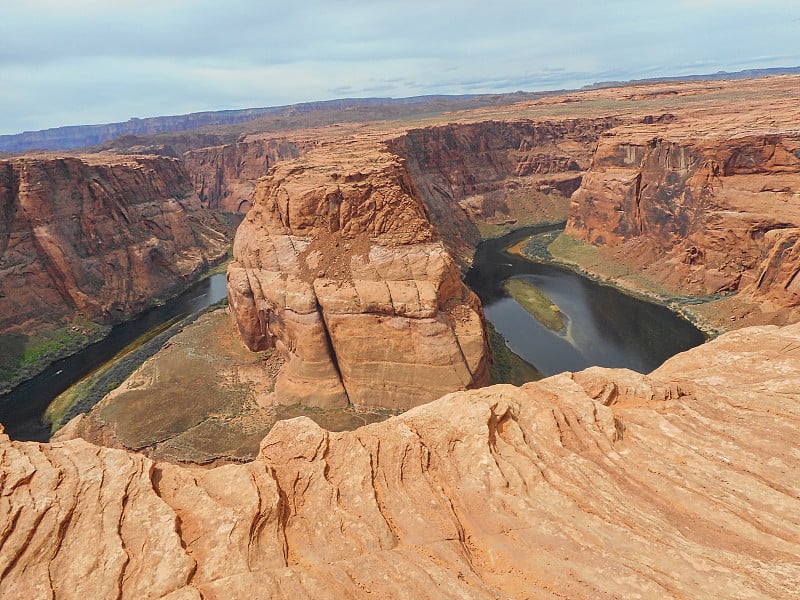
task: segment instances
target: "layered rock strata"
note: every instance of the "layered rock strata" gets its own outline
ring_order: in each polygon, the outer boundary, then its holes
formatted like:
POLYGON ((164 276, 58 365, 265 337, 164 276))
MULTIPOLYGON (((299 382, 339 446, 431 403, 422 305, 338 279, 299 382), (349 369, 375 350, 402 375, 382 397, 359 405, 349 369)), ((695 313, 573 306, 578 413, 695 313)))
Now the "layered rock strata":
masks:
POLYGON ((190 174, 195 191, 203 204, 209 208, 232 212, 246 213, 250 209, 256 181, 267 172, 272 165, 281 161, 296 158, 315 145, 314 141, 296 140, 283 137, 273 137, 252 136, 242 141, 225 145, 208 147, 187 151, 183 156, 186 169, 190 174))
POLYGON ((487 384, 489 353, 480 301, 461 282, 459 269, 435 232, 400 160, 371 140, 351 140, 336 147, 310 152, 297 161, 280 163, 258 184, 253 207, 236 233, 233 262, 228 269, 229 299, 243 340, 253 351, 276 347, 287 359, 275 386, 277 401, 327 407, 347 404, 405 408, 429 401, 449 391, 487 384))
POLYGON ((111 323, 130 316, 195 277, 202 269, 225 256, 229 245, 230 228, 214 214, 201 207, 180 161, 162 157, 93 155, 61 158, 32 156, 0 161, 0 333, 15 330, 28 334, 44 323, 56 323, 79 314, 88 319, 111 323))
POLYGON ((754 128, 756 132, 747 132, 748 114, 744 114, 735 133, 723 127, 704 134, 701 125, 710 125, 700 120, 693 131, 678 119, 674 125, 626 127, 603 139, 579 190, 573 195, 567 234, 594 244, 620 248, 622 255, 641 256, 650 275, 673 290, 700 295, 743 290, 767 308, 794 308, 800 305, 800 158, 800 136, 785 129, 754 128))
POLYGON ((583 173, 589 166, 600 135, 619 122, 616 118, 609 117, 593 119, 565 119, 560 121, 516 119, 505 121, 490 120, 472 123, 456 123, 410 130, 388 142, 390 149, 403 158, 418 194, 425 201, 431 221, 441 233, 454 255, 463 263, 468 262, 475 246, 481 238, 480 226, 488 223, 511 224, 560 220, 566 217, 567 198, 579 187, 583 173))
POLYGON ((355 598, 378 597, 441 598, 595 598, 632 597, 795 598, 800 592, 800 488, 797 429, 800 424, 800 326, 751 328, 732 333, 674 358, 650 375, 598 368, 515 387, 499 386, 449 395, 384 422, 346 433, 329 433, 303 417, 279 423, 262 442, 259 457, 251 463, 197 471, 77 440, 50 444, 10 442, 0 438, 0 596, 44 598, 355 598))

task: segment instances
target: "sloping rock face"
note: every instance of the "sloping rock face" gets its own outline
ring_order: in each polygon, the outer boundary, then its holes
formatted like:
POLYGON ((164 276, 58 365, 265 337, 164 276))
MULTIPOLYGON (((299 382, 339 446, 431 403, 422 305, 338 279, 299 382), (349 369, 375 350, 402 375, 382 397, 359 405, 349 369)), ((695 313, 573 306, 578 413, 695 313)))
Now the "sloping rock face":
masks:
POLYGON ((273 164, 285 160, 296 158, 316 144, 312 141, 295 140, 287 138, 263 138, 252 136, 245 140, 230 144, 203 148, 187 151, 184 155, 184 162, 187 170, 190 174, 194 189, 204 206, 225 211, 246 213, 252 206, 252 197, 257 179, 264 175, 273 164))
POLYGON ((481 236, 477 225, 491 221, 515 220, 530 212, 534 221, 561 220, 566 214, 567 198, 579 187, 584 170, 588 168, 600 134, 618 123, 617 119, 610 117, 594 119, 567 119, 560 121, 533 121, 522 119, 503 121, 490 120, 474 123, 457 123, 411 130, 388 142, 390 149, 403 158, 419 195, 427 205, 431 222, 439 229, 455 256, 466 263, 481 236))
POLYGON ((795 598, 800 592, 800 448, 796 432, 800 423, 800 326, 743 329, 677 356, 647 377, 630 371, 595 368, 516 387, 498 386, 453 394, 389 420, 346 433, 328 433, 304 417, 279 423, 264 440, 255 462, 196 471, 76 440, 50 444, 10 442, 0 435, 0 596, 32 598, 239 598, 268 597, 319 598, 605 598, 620 597, 795 598))
POLYGON ((785 132, 734 135, 723 130, 722 135, 690 137, 684 125, 673 130, 668 127, 649 131, 646 125, 637 130, 623 129, 612 137, 603 138, 580 189, 573 195, 567 234, 594 244, 627 248, 628 255, 640 254, 654 259, 648 267, 656 277, 674 289, 701 295, 724 291, 745 290, 754 295, 757 302, 778 307, 798 307, 800 299, 800 136, 785 132))
POLYGON ((132 315, 196 276, 203 268, 225 256, 229 245, 230 227, 202 207, 179 160, 160 157, 95 155, 69 158, 29 157, 0 161, 0 332, 18 330, 28 334, 43 323, 55 323, 78 313, 86 318, 111 323, 132 315))
POLYGON ((274 388, 277 401, 286 404, 300 403, 324 408, 351 403, 396 409, 419 405, 450 391, 487 384, 489 353, 482 310, 478 298, 461 283, 459 270, 429 222, 424 205, 414 196, 410 180, 400 160, 372 140, 360 138, 307 154, 297 161, 279 163, 257 186, 253 207, 236 233, 233 261, 228 270, 229 300, 243 340, 253 351, 276 347, 287 359, 274 388))

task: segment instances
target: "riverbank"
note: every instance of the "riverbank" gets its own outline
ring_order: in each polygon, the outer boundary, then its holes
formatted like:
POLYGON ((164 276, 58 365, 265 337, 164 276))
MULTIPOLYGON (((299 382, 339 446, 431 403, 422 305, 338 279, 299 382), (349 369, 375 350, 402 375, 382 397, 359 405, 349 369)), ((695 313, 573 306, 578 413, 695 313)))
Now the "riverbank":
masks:
POLYGON ((598 284, 611 287, 633 298, 663 306, 700 329, 707 339, 712 339, 729 329, 716 320, 712 320, 696 307, 712 304, 730 298, 724 294, 702 297, 672 295, 632 267, 603 256, 599 248, 574 240, 561 231, 553 231, 532 236, 509 247, 508 252, 529 260, 566 268, 598 284))
POLYGON ((44 329, 32 336, 13 334, 0 335, 0 402, 8 394, 26 382, 44 373, 52 364, 70 357, 103 340, 113 331, 114 327, 134 320, 147 311, 163 306, 193 287, 218 274, 225 273, 232 257, 230 249, 227 254, 211 264, 198 275, 188 280, 183 284, 152 300, 144 310, 122 321, 112 324, 98 323, 77 317, 70 322, 44 329))
MULTIPOLYGON (((174 318, 163 324, 158 325, 132 342, 108 361, 86 376, 58 396, 47 408, 43 417, 43 423, 49 427, 53 434, 76 415, 90 411, 102 398, 115 389, 148 359, 169 344, 170 339, 196 320, 201 314, 195 314, 182 319, 174 318)), ((224 300, 206 310, 211 310, 228 303, 224 300)))
POLYGON ((276 375, 283 363, 280 353, 272 351, 250 352, 236 333, 227 307, 204 313, 186 325, 154 354, 146 360, 118 387, 107 395, 89 412, 72 421, 55 435, 54 441, 79 437, 102 445, 138 451, 155 459, 209 466, 229 462, 251 461, 258 453, 260 443, 277 421, 305 415, 330 431, 349 430, 385 419, 397 413, 384 410, 359 411, 351 407, 325 410, 301 405, 283 406, 273 394, 276 375))
POLYGON ((543 260, 533 260, 521 254, 521 249, 530 242, 531 236, 545 248, 563 229, 558 226, 524 228, 502 237, 485 241, 476 250, 472 267, 466 276, 466 282, 482 301, 486 318, 506 340, 508 348, 546 376, 565 371, 576 371, 595 365, 616 368, 625 368, 644 373, 650 372, 674 354, 702 343, 707 338, 697 327, 662 304, 626 293, 616 287, 585 276, 572 268, 543 260), (537 289, 542 295, 533 311, 507 293, 507 280, 518 280, 537 289), (551 305, 557 306, 567 327, 567 333, 549 328, 535 315, 546 309, 552 311, 551 305))

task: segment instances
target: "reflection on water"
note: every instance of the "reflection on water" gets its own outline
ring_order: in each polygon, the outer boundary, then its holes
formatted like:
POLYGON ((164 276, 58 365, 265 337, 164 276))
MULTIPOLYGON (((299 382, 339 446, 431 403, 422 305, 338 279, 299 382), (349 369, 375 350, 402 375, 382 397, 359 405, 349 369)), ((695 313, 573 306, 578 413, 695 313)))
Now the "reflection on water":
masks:
POLYGON ((168 321, 198 313, 226 297, 226 274, 212 276, 193 286, 177 297, 163 305, 149 310, 133 320, 115 326, 106 338, 71 356, 54 363, 38 376, 23 383, 0 399, 0 422, 13 439, 45 441, 49 438, 49 428, 41 424, 41 416, 49 404, 60 394, 92 371, 112 358, 125 347, 147 332, 168 321))
POLYGON ((698 345, 705 340, 701 331, 664 307, 630 297, 613 288, 598 284, 571 271, 551 265, 535 263, 503 252, 505 248, 533 234, 555 229, 551 227, 522 229, 500 239, 487 241, 478 247, 473 265, 466 278, 468 284, 481 298, 487 318, 506 339, 511 349, 547 376, 564 371, 577 371, 591 366, 622 367, 646 373, 656 368, 672 355, 698 345), (502 284, 508 277, 519 277, 536 286, 556 304, 569 321, 567 332, 556 333, 543 326, 515 301, 505 295, 502 284))

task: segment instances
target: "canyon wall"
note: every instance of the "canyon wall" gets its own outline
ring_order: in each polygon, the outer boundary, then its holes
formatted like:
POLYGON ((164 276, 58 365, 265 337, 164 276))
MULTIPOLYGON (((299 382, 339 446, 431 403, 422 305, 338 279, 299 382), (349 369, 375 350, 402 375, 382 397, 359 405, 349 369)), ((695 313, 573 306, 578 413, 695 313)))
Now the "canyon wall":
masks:
POLYGON ((265 174, 272 165, 280 161, 296 158, 315 145, 314 141, 295 140, 283 137, 272 138, 253 137, 235 143, 187 151, 183 157, 186 168, 190 175, 194 189, 204 206, 224 211, 246 213, 251 207, 252 196, 257 179, 265 174))
POLYGON ((276 347, 286 358, 275 387, 276 401, 326 407, 346 405, 405 408, 427 402, 449 391, 487 384, 489 352, 480 302, 461 282, 459 270, 428 220, 425 207, 413 193, 411 181, 400 160, 372 140, 359 138, 305 154, 296 161, 278 163, 257 185, 253 207, 238 230, 234 244, 234 259, 228 270, 229 300, 243 340, 253 351, 276 347))
POLYGON ((426 205, 431 220, 441 233, 455 256, 463 263, 468 261, 482 234, 481 224, 520 225, 566 218, 567 199, 580 184, 583 173, 588 167, 600 134, 617 122, 612 118, 536 122, 524 119, 451 124, 410 130, 388 142, 390 150, 403 158, 417 193, 426 205))
POLYGON ((272 597, 313 598, 616 598, 621 597, 796 598, 800 590, 800 498, 797 390, 800 386, 800 326, 741 329, 674 358, 650 375, 598 368, 515 387, 499 386, 452 394, 383 422, 340 434, 325 431, 304 417, 278 423, 263 441, 256 461, 204 470, 153 462, 145 457, 76 440, 49 444, 11 442, 0 433, 0 596, 24 598, 141 598, 198 599, 272 597))
POLYGON ((625 128, 603 139, 579 190, 573 195, 567 234, 593 244, 618 247, 633 261, 639 260, 652 276, 674 290, 699 295, 741 290, 752 295, 755 301, 769 306, 796 307, 800 304, 800 138, 790 133, 695 136, 681 128, 674 132, 668 127, 649 133, 647 125, 625 128))
MULTIPOLYGON (((309 142, 300 158, 278 163, 256 184, 252 208, 237 234, 229 277, 229 297, 242 338, 252 350, 277 348, 287 360, 277 381, 275 397, 279 402, 331 407, 346 404, 402 409, 423 403, 450 391, 478 386, 487 383, 489 357, 480 302, 460 281, 460 268, 467 264, 486 222, 516 223, 519 207, 528 204, 525 216, 537 222, 565 217, 566 197, 579 185, 600 134, 614 125, 613 118, 566 122, 490 121, 411 130, 395 138, 385 134, 342 136, 312 148, 309 142)), ((229 149, 231 169, 247 179, 267 160, 264 145, 229 149)), ((217 157, 226 155, 218 149, 207 149, 217 157)), ((288 154, 298 147, 286 144, 288 154)), ((281 150, 273 139, 270 149, 281 150)))
POLYGON ((110 323, 132 316, 167 294, 175 292, 212 263, 226 256, 232 229, 215 214, 202 208, 180 161, 161 157, 92 155, 79 158, 27 157, 0 161, 0 333, 14 331, 30 335, 44 324, 54 324, 78 315, 86 319, 110 323))

